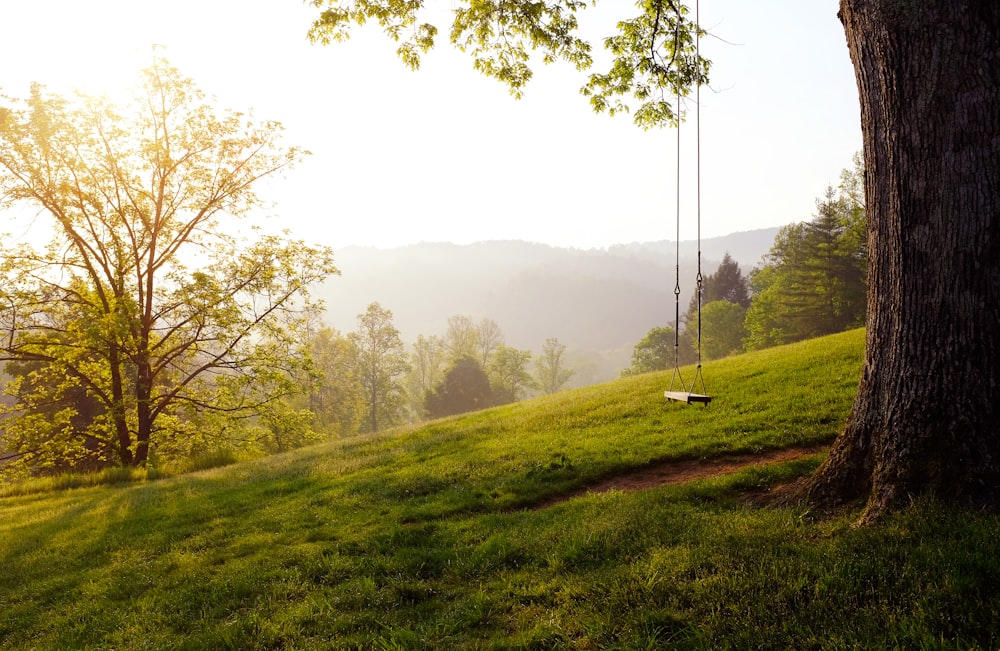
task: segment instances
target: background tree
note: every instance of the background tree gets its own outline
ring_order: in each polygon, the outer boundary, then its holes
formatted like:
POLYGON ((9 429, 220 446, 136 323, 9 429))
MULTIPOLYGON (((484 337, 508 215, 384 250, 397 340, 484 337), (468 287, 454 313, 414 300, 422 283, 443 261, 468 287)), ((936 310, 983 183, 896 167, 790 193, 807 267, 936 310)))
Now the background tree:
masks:
POLYGON ((746 331, 744 324, 747 310, 738 304, 724 300, 716 300, 702 307, 702 330, 701 343, 703 355, 707 359, 719 359, 737 353, 742 352, 746 331))
MULTIPOLYGON (((232 425, 295 390, 287 378, 301 356, 286 354, 297 342, 299 326, 309 306, 306 287, 335 271, 330 249, 264 235, 247 244, 232 237, 233 221, 261 203, 253 190, 256 182, 291 166, 303 152, 279 146, 280 124, 256 124, 237 112, 218 116, 191 81, 158 57, 145 72, 133 105, 113 106, 108 100, 80 97, 73 101, 52 95, 36 84, 25 101, 5 98, 0 109, 0 195, 5 205, 28 205, 52 222, 52 240, 44 252, 25 246, 0 252, 0 323, 4 329, 3 360, 35 365, 19 388, 21 401, 6 417, 8 447, 24 453, 20 460, 27 466, 47 463, 80 447, 80 441, 99 441, 108 462, 144 465, 156 437, 183 435, 190 415, 212 409, 232 425), (79 428, 27 427, 41 401, 62 399, 81 390, 100 405, 100 413, 79 428), (30 384, 33 398, 22 392, 30 384)), ((67 422, 81 416, 70 407, 59 414, 67 422)))
POLYGON ((754 297, 747 316, 748 348, 755 349, 792 342, 840 331, 863 324, 865 311, 867 247, 858 232, 863 229, 863 205, 858 205, 855 191, 849 186, 857 173, 844 170, 842 186, 838 191, 828 187, 825 197, 817 202, 817 213, 811 221, 782 227, 763 265, 750 273, 754 297))
POLYGON ((312 335, 309 342, 313 366, 317 377, 309 383, 306 406, 314 414, 316 427, 321 431, 340 436, 347 436, 357 431, 366 412, 365 393, 360 381, 358 351, 353 342, 332 328, 324 327, 312 335))
MULTIPOLYGON (((723 259, 714 273, 706 275, 703 280, 701 303, 703 307, 709 303, 721 300, 736 304, 744 308, 749 308, 751 301, 747 280, 743 275, 738 263, 726 252, 723 259)), ((697 310, 698 298, 695 294, 691 299, 686 318, 688 324, 694 323, 693 318, 697 310)))
POLYGON ((442 379, 445 356, 445 346, 444 341, 441 337, 419 335, 412 347, 410 358, 410 370, 406 378, 406 385, 411 414, 414 420, 421 420, 425 415, 425 404, 427 396, 430 392, 442 379))
POLYGON ((484 369, 488 368, 493 354, 503 346, 505 341, 503 333, 498 324, 493 319, 482 318, 476 328, 476 343, 479 354, 479 362, 484 369))
POLYGON ((574 374, 574 370, 566 368, 565 352, 567 347, 560 343, 557 338, 548 338, 543 345, 541 354, 535 358, 535 376, 536 384, 543 394, 551 394, 559 391, 574 374))
POLYGON ((679 363, 686 364, 695 361, 695 355, 688 337, 676 338, 674 329, 668 326, 653 327, 634 347, 631 366, 621 374, 625 376, 670 369, 674 367, 676 351, 679 363))
POLYGON ((400 379, 409 369, 405 347, 396 328, 392 325, 392 312, 384 308, 377 301, 368 305, 365 313, 358 315, 358 329, 348 336, 357 351, 358 377, 364 392, 366 408, 365 426, 367 431, 376 432, 383 428, 397 424, 401 419, 404 402, 404 390, 400 379))
POLYGON ((493 404, 505 404, 517 401, 523 398, 528 390, 535 388, 535 382, 528 370, 528 366, 532 358, 532 353, 528 350, 519 350, 502 344, 495 351, 486 370, 490 383, 493 399, 493 404))
POLYGON ((470 357, 474 359, 480 359, 477 327, 470 317, 463 315, 452 315, 448 320, 444 343, 448 358, 453 362, 464 357, 470 357))
POLYGON ((476 360, 470 357, 464 357, 455 361, 445 374, 442 382, 435 387, 426 399, 426 409, 430 418, 438 418, 483 409, 492 405, 493 399, 489 379, 476 360))

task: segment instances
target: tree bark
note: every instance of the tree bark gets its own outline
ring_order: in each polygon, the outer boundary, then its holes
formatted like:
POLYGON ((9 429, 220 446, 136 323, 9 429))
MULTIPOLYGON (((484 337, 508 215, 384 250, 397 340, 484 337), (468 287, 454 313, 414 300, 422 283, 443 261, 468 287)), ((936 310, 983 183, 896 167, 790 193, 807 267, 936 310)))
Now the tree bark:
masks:
POLYGON ((867 205, 869 272, 866 354, 858 393, 846 425, 826 460, 804 488, 812 503, 827 506, 856 501, 867 502, 859 523, 872 522, 917 494, 931 493, 953 501, 996 507, 1000 502, 1000 244, 1000 1, 988 0, 841 0, 839 16, 844 26, 860 94, 867 205))

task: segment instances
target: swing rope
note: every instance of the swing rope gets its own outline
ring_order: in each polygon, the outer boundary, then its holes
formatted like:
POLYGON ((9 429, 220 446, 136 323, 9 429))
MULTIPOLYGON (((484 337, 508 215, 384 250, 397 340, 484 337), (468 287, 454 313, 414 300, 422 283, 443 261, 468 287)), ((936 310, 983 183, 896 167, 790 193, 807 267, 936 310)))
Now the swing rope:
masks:
MULTIPOLYGON (((677 129, 676 164, 676 201, 675 270, 675 315, 674 370, 669 390, 664 393, 667 398, 689 403, 698 402, 706 404, 712 400, 707 394, 702 369, 702 356, 701 345, 702 325, 701 314, 704 278, 702 272, 701 229, 701 149, 700 126, 700 90, 701 84, 700 77, 696 87, 695 107, 696 125, 696 208, 697 234, 697 263, 696 286, 697 330, 696 344, 697 362, 695 374, 689 388, 685 383, 680 372, 680 360, 679 356, 680 274, 679 253, 681 208, 680 203, 681 173, 681 139, 680 128, 681 92, 679 86, 676 90, 677 129), (675 382, 679 383, 681 391, 673 391, 675 382), (700 381, 702 394, 694 393, 700 381)), ((696 0, 695 31, 696 60, 700 61, 700 3, 696 0)))

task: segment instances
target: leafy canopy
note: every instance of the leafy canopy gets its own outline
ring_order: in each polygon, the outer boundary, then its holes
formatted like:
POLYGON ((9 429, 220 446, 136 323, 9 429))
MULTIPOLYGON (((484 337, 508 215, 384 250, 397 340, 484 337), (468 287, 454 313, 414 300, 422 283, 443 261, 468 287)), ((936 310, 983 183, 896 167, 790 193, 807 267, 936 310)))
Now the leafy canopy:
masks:
POLYGON ((152 446, 182 454, 193 453, 211 433, 232 432, 254 419, 283 427, 303 416, 278 409, 278 400, 294 391, 294 370, 304 362, 300 351, 304 319, 310 308, 308 286, 336 272, 330 249, 272 235, 234 236, 240 219, 262 203, 255 191, 258 181, 292 167, 306 152, 280 144, 281 126, 275 122, 258 123, 242 113, 215 109, 193 83, 159 57, 143 74, 133 102, 119 106, 104 98, 56 96, 36 84, 26 99, 0 98, 0 207, 29 208, 52 225, 46 248, 0 245, 0 361, 12 362, 15 375, 4 420, 6 448, 30 464, 75 463, 85 458, 101 463, 144 464, 152 446))
MULTIPOLYGON (((710 63, 698 53, 696 37, 704 32, 693 22, 687 7, 673 0, 639 0, 635 5, 638 14, 617 22, 617 32, 603 39, 603 46, 612 56, 606 71, 590 73, 581 89, 596 112, 632 113, 635 124, 645 129, 676 124, 681 116, 676 102, 693 87, 707 82, 710 63)), ((546 3, 535 0, 461 0, 454 11, 448 39, 454 46, 472 56, 474 69, 505 84, 514 97, 520 98, 532 76, 532 52, 539 52, 544 64, 565 60, 580 72, 590 70, 594 63, 591 44, 580 36, 579 14, 598 0, 554 0, 546 3)), ((433 48, 440 28, 425 20, 425 0, 306 0, 319 11, 308 33, 311 41, 326 44, 348 40, 351 26, 375 22, 397 44, 397 56, 412 69, 420 68, 421 55, 433 48)))

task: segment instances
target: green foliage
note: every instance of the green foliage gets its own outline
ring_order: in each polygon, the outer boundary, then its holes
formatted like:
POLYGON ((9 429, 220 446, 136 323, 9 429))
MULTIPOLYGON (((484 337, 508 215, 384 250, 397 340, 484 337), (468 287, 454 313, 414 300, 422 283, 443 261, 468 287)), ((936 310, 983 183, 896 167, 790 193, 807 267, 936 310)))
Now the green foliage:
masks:
POLYGON ((634 123, 643 128, 678 124, 682 118, 681 100, 691 88, 706 83, 710 64, 696 53, 695 39, 703 32, 688 17, 688 8, 668 0, 647 0, 637 4, 642 11, 638 16, 618 23, 619 34, 604 39, 604 46, 614 56, 611 68, 605 73, 592 73, 581 92, 590 99, 591 106, 597 112, 619 113, 632 111, 622 98, 631 97, 640 104, 633 114, 634 123))
POLYGON ((419 335, 413 345, 410 357, 410 370, 405 379, 410 411, 410 420, 415 421, 422 420, 425 414, 425 403, 427 396, 442 379, 445 356, 445 346, 444 341, 441 337, 419 335))
POLYGON ((493 395, 488 376, 476 360, 469 357, 464 357, 455 361, 445 374, 443 380, 426 397, 425 407, 428 415, 432 418, 436 418, 484 409, 493 403, 493 395))
POLYGON ((213 421, 214 430, 195 435, 242 437, 251 418, 296 390, 291 378, 304 358, 298 351, 301 316, 310 309, 307 286, 335 272, 331 250, 275 236, 260 236, 247 243, 231 237, 234 221, 261 203, 253 189, 258 180, 291 167, 305 152, 280 145, 281 126, 273 122, 255 123, 236 111, 218 114, 192 82, 158 57, 145 72, 134 103, 117 107, 104 98, 61 98, 36 85, 26 100, 6 99, 0 128, 0 196, 5 204, 38 210, 42 226, 51 226, 51 242, 42 252, 28 246, 0 250, 0 326, 4 331, 2 356, 16 376, 7 391, 16 401, 4 408, 5 448, 19 456, 4 469, 31 471, 106 464, 142 465, 162 441, 161 455, 203 447, 202 442, 178 443, 197 429, 191 425, 198 417, 213 421))
POLYGON ((631 366, 622 373, 623 376, 635 375, 674 368, 675 361, 685 364, 692 362, 695 356, 690 337, 676 337, 674 329, 668 326, 653 327, 634 347, 631 366))
MULTIPOLYGON (((857 166, 853 171, 844 170, 840 191, 828 188, 824 199, 817 201, 818 213, 813 220, 784 227, 779 233, 764 265, 751 272, 751 284, 754 296, 746 321, 748 349, 756 349, 792 342, 840 331, 863 324, 865 318, 867 253, 864 232, 864 208, 858 188, 863 171, 857 166)), ((860 160, 856 158, 855 165, 860 166, 860 160)))
POLYGON ((310 335, 310 348, 312 367, 317 376, 305 378, 304 407, 314 414, 316 427, 321 431, 340 436, 347 436, 357 432, 365 412, 364 390, 359 379, 358 351, 351 339, 328 327, 324 327, 310 335))
POLYGON ((923 498, 877 527, 855 530, 851 513, 820 520, 801 508, 756 508, 745 497, 815 469, 823 454, 785 464, 751 468, 720 478, 638 492, 585 493, 562 503, 535 509, 546 500, 658 460, 712 458, 727 452, 831 440, 848 412, 860 371, 864 333, 854 332, 714 362, 705 367, 720 397, 705 409, 663 403, 661 388, 668 374, 650 374, 439 421, 422 428, 344 440, 184 477, 109 488, 84 488, 0 499, 0 554, 6 561, 0 580, 0 632, 6 648, 257 649, 400 648, 891 648, 992 649, 1000 642, 1000 518, 987 512, 954 510, 923 498))
MULTIPOLYGON (((738 264, 727 252, 715 272, 703 278, 701 301, 702 307, 712 302, 721 300, 736 304, 746 309, 750 307, 751 299, 747 282, 738 264)), ((698 305, 698 297, 696 293, 691 299, 686 317, 689 326, 694 320, 698 305)))
POLYGON ((726 300, 717 300, 703 306, 701 315, 702 323, 701 345, 704 358, 709 359, 719 359, 742 351, 746 331, 744 325, 747 310, 740 305, 726 300))
POLYGON ((520 350, 502 345, 496 349, 486 369, 490 384, 492 396, 492 404, 496 405, 514 402, 524 398, 527 391, 536 387, 536 383, 528 371, 528 365, 532 358, 532 353, 528 350, 520 350))
MULTIPOLYGON (((636 4, 641 13, 618 23, 618 33, 604 39, 604 47, 613 55, 608 72, 591 74, 581 90, 596 112, 626 113, 634 111, 634 123, 644 128, 678 123, 682 115, 676 100, 686 95, 693 86, 706 83, 710 63, 698 55, 695 38, 703 32, 691 21, 687 7, 668 0, 645 0, 636 4)), ((577 14, 591 4, 582 0, 556 0, 548 3, 529 0, 463 0, 454 8, 449 37, 452 44, 472 56, 474 68, 506 85, 514 97, 521 97, 533 74, 530 64, 532 51, 540 51, 545 64, 563 60, 583 72, 593 64, 590 44, 579 37, 577 14)), ((399 45, 396 52, 411 69, 419 68, 421 54, 433 47, 438 27, 422 19, 423 2, 411 0, 311 0, 311 5, 320 10, 309 31, 310 40, 324 44, 347 39, 352 26, 376 21, 386 34, 399 45)))
POLYGON ((405 348, 398 331, 392 323, 392 313, 376 302, 368 305, 365 313, 358 315, 359 329, 348 336, 356 350, 357 374, 366 405, 365 431, 375 432, 400 423, 402 418, 405 396, 402 379, 409 369, 405 348))
POLYGON ((557 338, 548 338, 543 345, 541 354, 535 358, 535 379, 538 387, 544 395, 558 392, 574 374, 574 370, 566 367, 565 354, 566 346, 560 343, 557 338))

